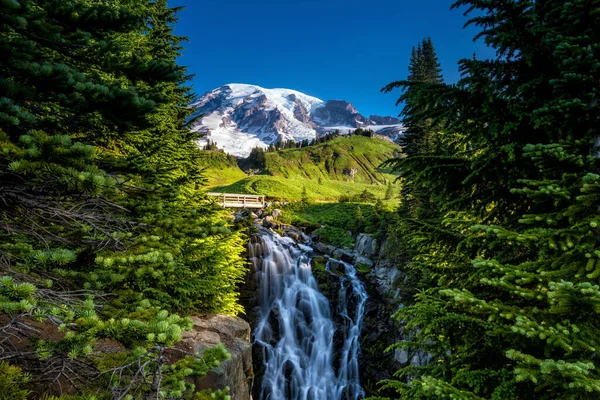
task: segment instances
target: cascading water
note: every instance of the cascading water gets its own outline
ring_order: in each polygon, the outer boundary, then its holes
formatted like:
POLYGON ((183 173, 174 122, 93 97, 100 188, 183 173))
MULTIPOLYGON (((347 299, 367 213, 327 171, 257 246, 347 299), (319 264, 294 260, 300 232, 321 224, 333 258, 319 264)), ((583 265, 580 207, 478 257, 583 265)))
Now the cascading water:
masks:
POLYGON ((335 261, 339 265, 343 265, 345 270, 342 276, 338 312, 344 322, 343 343, 340 349, 334 349, 334 337, 336 329, 330 303, 326 297, 319 292, 317 283, 310 267, 309 247, 296 244, 292 239, 269 233, 263 233, 260 241, 251 242, 249 248, 250 257, 254 259, 258 283, 258 314, 254 334, 254 341, 262 350, 265 370, 261 380, 258 400, 356 400, 364 398, 364 392, 360 385, 358 366, 359 340, 364 308, 367 296, 364 286, 356 276, 356 271, 352 265, 335 261))
POLYGON ((342 398, 342 393, 349 393, 349 399, 355 399, 364 397, 364 391, 360 385, 359 376, 359 366, 358 359, 360 347, 359 340, 363 322, 364 312, 367 296, 365 287, 361 280, 356 276, 356 268, 350 264, 338 260, 330 261, 327 264, 327 270, 331 271, 333 262, 344 267, 344 273, 341 277, 341 287, 338 302, 339 313, 343 319, 344 323, 343 335, 344 339, 340 359, 340 365, 338 371, 338 378, 340 381, 340 386, 343 392, 338 393, 338 398, 342 398))

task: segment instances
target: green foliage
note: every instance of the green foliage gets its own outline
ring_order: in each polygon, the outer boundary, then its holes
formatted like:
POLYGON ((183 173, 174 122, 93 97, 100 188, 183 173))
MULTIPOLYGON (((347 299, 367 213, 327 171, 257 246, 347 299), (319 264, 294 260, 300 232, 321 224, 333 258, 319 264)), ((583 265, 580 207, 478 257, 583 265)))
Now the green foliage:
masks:
POLYGON ((239 168, 235 157, 227 154, 221 150, 215 150, 208 151, 200 151, 199 163, 207 180, 207 187, 229 185, 245 178, 246 174, 239 168))
POLYGON ((69 391, 75 398, 93 392, 104 398, 112 391, 128 398, 194 397, 194 388, 185 383, 185 375, 200 376, 227 357, 224 350, 207 351, 203 357, 190 353, 177 362, 175 345, 192 325, 186 314, 213 312, 241 313, 237 300, 237 285, 244 275, 242 234, 229 226, 227 215, 203 194, 202 153, 196 147, 197 134, 188 129, 186 121, 192 111, 186 106, 192 99, 186 69, 176 64, 184 38, 173 35, 177 9, 169 8, 165 0, 95 2, 67 0, 23 0, 4 4, 0 11, 0 37, 4 60, 0 67, 0 264, 0 352, 30 375, 33 394, 69 391), (119 350, 109 355, 102 350, 101 342, 112 343, 119 350), (155 379, 161 379, 163 394, 157 393, 155 379), (16 337, 22 338, 22 346, 13 346, 16 337), (119 378, 105 382, 107 375, 119 378))
POLYGON ((360 206, 358 206, 354 209, 353 224, 353 232, 355 233, 359 233, 363 231, 366 225, 366 221, 364 217, 360 206))
POLYGON ((308 195, 305 185, 302 190, 301 199, 301 203, 305 205, 308 205, 310 201, 308 195))
POLYGON ((385 227, 392 216, 392 206, 379 201, 374 205, 362 203, 312 203, 308 205, 292 204, 286 206, 281 221, 295 226, 306 227, 308 231, 312 231, 319 236, 319 240, 337 247, 342 247, 354 248, 355 241, 352 234, 364 232, 381 234, 385 231, 385 227), (357 214, 363 215, 359 219, 361 226, 356 226, 357 214))
POLYGON ((318 235, 319 240, 326 243, 337 247, 344 248, 353 248, 355 244, 354 238, 350 235, 343 229, 330 226, 326 226, 318 229, 313 233, 318 235))
MULTIPOLYGON (((292 208, 291 213, 299 216, 309 221, 345 230, 353 230, 356 216, 358 208, 365 221, 369 219, 375 208, 373 205, 366 204, 346 203, 314 203, 304 207, 292 208)), ((285 214, 291 214, 287 212, 285 214)))
POLYGON ((241 161, 241 165, 243 169, 264 170, 266 167, 266 161, 265 150, 261 147, 254 147, 251 151, 250 155, 246 158, 241 161))
POLYGON ((389 182, 387 186, 384 198, 386 200, 391 200, 394 196, 394 191, 391 182, 389 182))
POLYGON ((409 75, 406 80, 393 82, 384 87, 382 91, 387 93, 399 87, 405 89, 403 93, 397 101, 396 105, 403 103, 404 107, 402 114, 404 124, 407 128, 400 141, 404 154, 413 156, 428 150, 432 150, 439 144, 434 133, 436 129, 431 119, 420 117, 436 104, 425 106, 418 96, 423 87, 438 86, 444 82, 441 72, 441 67, 436 54, 432 40, 428 37, 418 44, 417 48, 413 47, 409 65, 409 75))
POLYGON ((398 150, 398 146, 388 141, 356 135, 348 137, 339 137, 324 143, 301 148, 286 149, 264 153, 266 164, 261 174, 244 177, 239 176, 240 171, 236 168, 228 167, 208 168, 207 173, 214 191, 236 193, 261 194, 280 199, 291 200, 302 200, 302 190, 305 186, 313 201, 326 200, 335 200, 344 195, 356 195, 366 190, 378 197, 383 197, 386 189, 384 183, 397 179, 386 170, 379 169, 380 165, 398 150))
POLYGON ((139 365, 149 365, 162 371, 163 377, 157 386, 156 375, 144 377, 137 385, 154 397, 163 398, 191 399, 202 398, 210 398, 226 400, 231 398, 225 393, 229 390, 212 392, 209 396, 206 391, 197 393, 194 384, 189 383, 190 379, 204 376, 209 371, 217 367, 224 361, 230 358, 229 354, 221 343, 212 348, 206 349, 202 358, 188 355, 171 364, 164 364, 164 357, 168 355, 168 351, 163 350, 153 351, 145 351, 141 349, 134 351, 119 369, 108 370, 111 374, 108 385, 112 387, 124 387, 122 395, 126 395, 128 391, 133 391, 134 387, 122 381, 119 375, 111 372, 116 371, 120 373, 129 372, 128 376, 135 376, 135 372, 140 372, 139 365))
POLYGON ((319 177, 332 180, 349 181, 372 184, 383 183, 386 178, 376 169, 398 148, 395 144, 383 140, 359 136, 341 137, 334 140, 305 148, 284 150, 265 154, 265 172, 270 175, 288 177, 297 175, 318 181, 319 177), (354 169, 358 171, 352 176, 350 172, 354 169))
POLYGON ((0 361, 0 400, 26 400, 30 391, 26 389, 31 377, 24 375, 21 369, 18 367, 11 365, 4 361, 0 361))
POLYGON ((392 348, 423 349, 432 356, 427 366, 403 368, 383 386, 403 399, 593 399, 599 397, 600 377, 596 360, 599 324, 597 251, 599 183, 597 86, 591 84, 600 78, 597 31, 599 27, 598 1, 548 2, 499 2, 460 0, 453 7, 465 6, 478 13, 468 22, 483 29, 479 35, 498 53, 494 60, 463 59, 459 64, 464 77, 456 84, 405 82, 407 105, 404 112, 408 122, 435 146, 416 146, 391 164, 402 174, 403 197, 396 224, 389 229, 392 244, 408 261, 403 267, 413 286, 411 305, 398 311, 395 318, 405 323, 410 339, 392 348))
POLYGON ((364 191, 359 194, 358 199, 359 201, 367 203, 372 203, 376 202, 377 199, 375 195, 371 192, 365 189, 364 191))

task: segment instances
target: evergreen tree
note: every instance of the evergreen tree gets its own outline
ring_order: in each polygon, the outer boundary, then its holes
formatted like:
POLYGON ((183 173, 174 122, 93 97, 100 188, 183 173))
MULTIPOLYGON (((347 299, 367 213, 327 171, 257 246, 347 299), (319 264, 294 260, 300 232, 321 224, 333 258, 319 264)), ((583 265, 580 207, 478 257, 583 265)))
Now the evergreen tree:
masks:
POLYGON ((376 200, 376 198, 374 194, 366 189, 365 188, 358 196, 358 201, 368 203, 377 201, 376 200))
POLYGON ((381 214, 385 212, 384 207, 384 205, 381 199, 377 199, 376 201, 375 208, 376 211, 381 214))
POLYGON ((30 376, 24 375, 20 368, 13 366, 4 361, 0 361, 0 399, 22 400, 26 400, 30 392, 26 387, 30 380, 30 376))
POLYGON ((412 77, 415 81, 427 83, 444 83, 443 79, 441 65, 437 57, 431 37, 428 37, 423 40, 420 48, 421 56, 418 62, 423 65, 418 72, 423 75, 414 76, 412 77))
POLYGON ((423 107, 423 102, 419 101, 419 92, 429 86, 442 84, 444 82, 441 72, 441 66, 438 60, 431 38, 426 38, 413 49, 409 63, 409 75, 405 81, 392 82, 381 90, 387 93, 399 87, 406 89, 397 101, 396 105, 403 103, 404 109, 400 116, 403 117, 403 123, 407 128, 400 141, 404 154, 409 155, 414 155, 431 151, 435 143, 436 132, 430 119, 419 118, 419 115, 426 111, 423 107))
MULTIPOLYGON (((414 106, 407 103, 414 124, 425 123, 438 127, 440 144, 434 152, 409 154, 394 165, 403 172, 404 193, 419 194, 420 202, 398 217, 396 244, 411 258, 405 268, 416 288, 412 305, 397 312, 397 319, 406 322, 411 338, 396 348, 423 349, 432 356, 428 365, 403 368, 385 387, 408 399, 594 399, 600 395, 600 375, 595 358, 599 320, 597 272, 598 185, 599 163, 596 150, 600 111, 597 100, 600 55, 596 50, 600 20, 597 12, 600 1, 506 1, 460 0, 453 7, 465 6, 479 13, 468 22, 482 28, 481 37, 498 52, 494 60, 463 59, 460 63, 463 78, 455 85, 426 85, 417 89, 414 106)), ((416 87, 404 81, 403 87, 416 87)))
POLYGON ((0 9, 0 40, 3 50, 0 66, 0 204, 0 318, 9 322, 0 329, 2 354, 31 375, 34 393, 56 390, 52 382, 70 383, 69 392, 98 390, 104 396, 107 386, 120 395, 179 397, 194 390, 184 376, 201 375, 228 356, 222 347, 205 353, 204 360, 193 354, 176 362, 165 363, 173 346, 181 337, 181 331, 191 328, 191 320, 172 312, 238 312, 236 285, 243 278, 241 236, 226 225, 226 215, 209 201, 201 189, 204 181, 198 165, 197 135, 186 127, 191 97, 185 68, 177 65, 183 39, 172 34, 177 9, 169 8, 165 0, 94 2, 43 0, 6 1, 0 9), (107 358, 93 349, 102 338, 118 342, 126 351, 107 358), (15 348, 10 338, 19 335, 26 339, 24 346, 15 348), (44 323, 53 334, 45 335, 30 325, 44 323), (163 378, 160 395, 153 379, 163 378), (99 376, 114 376, 104 383, 93 379, 99 376), (120 367, 116 376, 109 371, 120 367))
MULTIPOLYGON (((369 233, 375 233, 380 228, 382 220, 381 212, 381 208, 377 206, 370 212, 369 217, 369 230, 368 228, 369 233)), ((378 201, 380 202, 379 198, 378 201)))
POLYGON ((360 206, 356 206, 354 210, 354 220, 353 224, 354 228, 354 231, 356 234, 360 233, 364 231, 366 225, 366 221, 362 212, 362 210, 360 206))
POLYGON ((309 204, 310 200, 308 196, 307 190, 305 185, 303 187, 301 195, 301 203, 305 205, 309 204))

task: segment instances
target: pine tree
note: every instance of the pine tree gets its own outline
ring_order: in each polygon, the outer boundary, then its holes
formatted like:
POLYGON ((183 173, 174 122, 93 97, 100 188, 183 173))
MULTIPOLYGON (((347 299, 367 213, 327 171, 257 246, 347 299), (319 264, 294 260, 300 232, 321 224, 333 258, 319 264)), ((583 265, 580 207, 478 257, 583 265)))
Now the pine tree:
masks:
POLYGON ((403 147, 403 153, 407 155, 414 155, 431 151, 435 143, 435 128, 429 119, 418 118, 420 114, 427 110, 422 107, 423 102, 419 101, 420 92, 425 88, 434 85, 438 85, 444 83, 441 71, 441 66, 438 60, 431 38, 426 38, 413 49, 409 63, 409 74, 406 80, 393 82, 384 87, 382 91, 387 93, 399 87, 405 90, 397 101, 396 105, 403 103, 404 109, 400 116, 403 117, 403 124, 407 127, 399 144, 403 147))
POLYGON ((189 373, 201 375, 228 356, 223 348, 212 350, 202 359, 194 355, 167 365, 164 358, 192 321, 172 312, 240 312, 235 286, 243 277, 241 236, 226 225, 226 216, 207 199, 202 189, 204 179, 198 163, 199 151, 194 143, 197 135, 186 127, 191 96, 185 69, 176 63, 183 39, 172 34, 177 10, 168 7, 166 1, 102 2, 27 0, 5 3, 0 10, 0 36, 4 61, 0 63, 0 199, 0 244, 0 316, 10 322, 2 327, 1 336, 25 335, 27 345, 15 349, 10 341, 0 341, 2 353, 31 375, 36 392, 53 389, 47 382, 76 382, 74 386, 98 390, 133 390, 140 396, 154 396, 151 376, 164 376, 162 396, 177 397, 194 390, 184 379, 189 373), (100 339, 116 340, 125 350, 120 359, 104 359, 100 353, 90 357, 100 339), (100 371, 118 367, 123 362, 118 381, 94 382, 100 371), (43 337, 37 329, 25 328, 35 320, 64 333, 43 337), (34 373, 45 368, 43 377, 34 373))
POLYGON ((427 37, 421 44, 421 57, 419 61, 422 65, 422 76, 412 77, 415 81, 427 83, 444 83, 442 72, 441 65, 437 57, 431 37, 427 37))
POLYGON ((353 223, 354 233, 358 234, 364 231, 366 225, 366 221, 362 212, 362 210, 360 206, 356 206, 354 210, 354 219, 353 223))
MULTIPOLYGON (((376 206, 371 212, 369 215, 369 221, 368 226, 369 224, 368 232, 371 233, 375 233, 380 228, 382 220, 381 211, 382 211, 381 207, 376 205, 376 206)), ((382 201, 378 199, 378 202, 382 201)))
POLYGON ((599 161, 596 152, 600 111, 595 84, 599 78, 597 44, 600 19, 594 10, 600 5, 598 1, 495 2, 460 0, 453 7, 466 6, 478 14, 468 22, 482 28, 480 36, 498 52, 494 60, 463 59, 460 63, 463 78, 454 86, 428 86, 419 91, 417 107, 427 112, 415 114, 415 123, 422 119, 443 127, 437 152, 428 156, 410 155, 401 161, 404 184, 430 202, 439 218, 439 224, 431 224, 432 219, 399 219, 401 244, 408 252, 411 261, 404 267, 417 288, 412 305, 397 312, 398 321, 408 321, 404 330, 412 332, 411 339, 396 347, 426 350, 432 356, 428 365, 403 368, 387 386, 403 398, 436 399, 593 399, 599 397, 600 375, 595 362, 599 324, 598 291, 596 265, 599 161))
POLYGON ((24 375, 20 368, 13 366, 4 361, 0 361, 0 399, 25 400, 30 393, 26 388, 30 380, 30 376, 24 375))
POLYGON ((305 185, 303 187, 301 195, 301 203, 305 205, 309 204, 310 200, 308 196, 308 193, 305 185))

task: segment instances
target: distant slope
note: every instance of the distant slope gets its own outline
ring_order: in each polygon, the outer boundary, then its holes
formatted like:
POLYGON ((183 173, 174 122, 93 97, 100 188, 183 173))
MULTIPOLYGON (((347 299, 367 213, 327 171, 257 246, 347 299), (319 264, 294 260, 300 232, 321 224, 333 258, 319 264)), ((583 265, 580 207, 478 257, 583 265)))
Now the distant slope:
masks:
POLYGON ((203 150, 201 153, 200 166, 205 169, 205 175, 208 180, 208 186, 211 187, 225 185, 229 185, 242 179, 247 176, 238 166, 235 157, 232 156, 225 153, 221 150, 203 150))
MULTIPOLYGON (((303 188, 307 190, 309 197, 316 200, 332 200, 344 195, 352 195, 367 190, 379 197, 383 197, 387 183, 395 181, 395 177, 384 171, 380 171, 376 168, 384 161, 392 156, 400 147, 388 141, 360 136, 339 137, 331 141, 299 149, 287 149, 264 154, 266 166, 264 174, 244 177, 234 182, 223 177, 223 184, 213 183, 211 190, 222 192, 237 193, 262 194, 272 197, 291 200, 301 199, 303 188)), ((218 175, 229 177, 244 172, 231 166, 223 166, 220 172, 211 172, 211 176, 218 175)))
POLYGON ((348 182, 372 184, 385 183, 386 177, 377 168, 386 160, 390 158, 399 147, 391 142, 362 136, 340 137, 331 141, 300 149, 287 149, 265 154, 266 164, 266 173, 273 176, 288 177, 300 177, 312 180, 325 179, 348 182))

